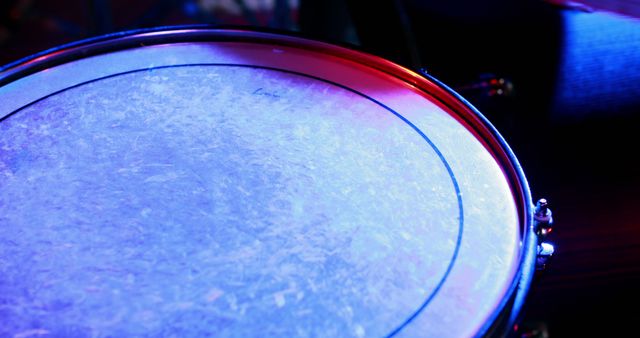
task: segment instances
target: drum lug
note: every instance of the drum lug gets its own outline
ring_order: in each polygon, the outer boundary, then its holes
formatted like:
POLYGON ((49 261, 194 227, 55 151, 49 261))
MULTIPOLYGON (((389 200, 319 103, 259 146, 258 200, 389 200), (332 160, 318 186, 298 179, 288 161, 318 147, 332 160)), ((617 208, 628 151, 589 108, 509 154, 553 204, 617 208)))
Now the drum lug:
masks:
POLYGON ((548 203, 546 199, 543 198, 538 200, 535 207, 534 216, 534 230, 537 236, 538 242, 537 249, 536 270, 544 270, 548 261, 554 253, 554 246, 543 241, 553 230, 553 219, 551 210, 548 207, 548 203))
POLYGON ((514 91, 514 86, 512 81, 508 78, 488 73, 479 75, 479 78, 469 83, 462 84, 454 87, 457 92, 466 97, 470 97, 478 99, 501 97, 507 97, 513 95, 514 91))
POLYGON ((537 247, 536 266, 536 270, 542 270, 546 269, 547 263, 554 253, 555 249, 553 245, 545 242, 541 242, 537 247))
POLYGON ((540 242, 553 231, 553 222, 552 211, 548 207, 548 203, 546 199, 542 198, 537 201, 535 208, 534 215, 534 228, 535 232, 538 237, 540 242))

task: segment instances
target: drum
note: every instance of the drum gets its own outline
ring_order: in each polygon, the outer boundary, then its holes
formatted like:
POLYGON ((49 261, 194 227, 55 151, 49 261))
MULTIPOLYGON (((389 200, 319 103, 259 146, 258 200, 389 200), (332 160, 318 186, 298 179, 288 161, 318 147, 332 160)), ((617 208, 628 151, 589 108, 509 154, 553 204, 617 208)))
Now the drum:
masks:
POLYGON ((0 82, 0 336, 113 337, 465 337, 510 332, 530 284, 535 253, 530 192, 520 166, 504 140, 477 111, 443 84, 380 58, 350 49, 298 37, 262 32, 200 28, 169 28, 116 34, 57 48, 2 68, 0 82))

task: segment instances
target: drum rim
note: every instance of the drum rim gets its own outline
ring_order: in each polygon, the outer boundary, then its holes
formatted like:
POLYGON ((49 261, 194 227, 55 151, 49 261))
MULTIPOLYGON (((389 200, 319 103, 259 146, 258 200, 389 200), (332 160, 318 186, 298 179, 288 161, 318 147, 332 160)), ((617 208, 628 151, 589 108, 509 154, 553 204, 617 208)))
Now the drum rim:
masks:
MULTIPOLYGON (((462 96, 436 78, 426 73, 418 73, 388 60, 359 50, 357 46, 322 41, 315 38, 309 38, 297 32, 275 30, 252 27, 225 27, 205 25, 181 25, 179 26, 166 26, 118 32, 77 41, 49 49, 18 60, 0 67, 0 87, 43 70, 86 57, 139 47, 180 42, 237 42, 258 43, 303 49, 326 54, 365 65, 397 78, 436 100, 450 111, 452 115, 480 140, 503 171, 512 193, 521 224, 521 242, 520 257, 515 275, 498 306, 478 332, 479 337, 501 331, 509 332, 517 322, 532 281, 535 267, 535 249, 537 242, 533 229, 533 204, 530 189, 523 170, 515 155, 506 141, 486 117, 462 96)), ((394 336, 404 325, 389 335, 394 336)))

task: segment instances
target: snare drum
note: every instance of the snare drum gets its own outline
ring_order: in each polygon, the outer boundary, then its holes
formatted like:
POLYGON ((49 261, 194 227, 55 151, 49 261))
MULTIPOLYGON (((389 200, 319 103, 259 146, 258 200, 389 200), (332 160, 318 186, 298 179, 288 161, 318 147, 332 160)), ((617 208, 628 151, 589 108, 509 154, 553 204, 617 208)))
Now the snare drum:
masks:
POLYGON ((378 57, 320 42, 272 33, 196 28, 177 28, 115 34, 59 48, 4 67, 0 81, 0 336, 129 337, 462 337, 509 332, 530 283, 535 251, 531 222, 531 200, 525 177, 505 141, 478 112, 445 86, 378 57))

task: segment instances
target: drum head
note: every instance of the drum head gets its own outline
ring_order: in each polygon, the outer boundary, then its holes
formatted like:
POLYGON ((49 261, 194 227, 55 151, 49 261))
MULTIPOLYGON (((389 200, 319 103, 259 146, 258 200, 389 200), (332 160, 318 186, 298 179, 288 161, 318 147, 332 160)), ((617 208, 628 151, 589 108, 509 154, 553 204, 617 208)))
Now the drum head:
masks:
POLYGON ((107 39, 62 49, 4 71, 0 99, 0 335, 106 336, 327 337, 435 336, 454 337, 475 335, 483 330, 513 291, 523 254, 520 245, 526 221, 527 189, 509 152, 486 124, 460 101, 434 83, 383 60, 353 51, 293 37, 233 31, 162 31, 107 39))

